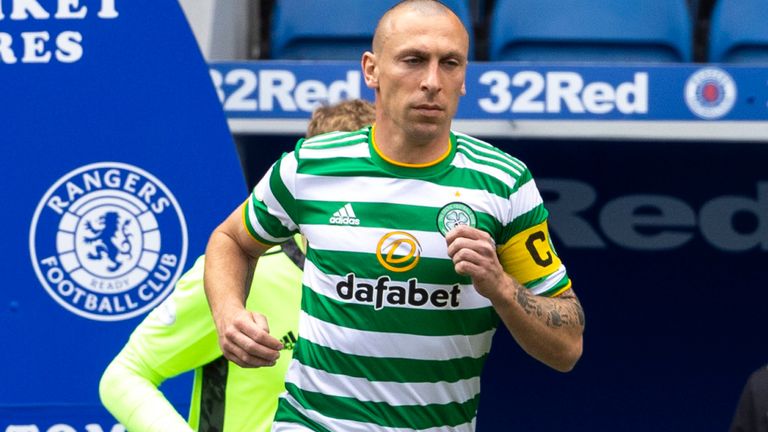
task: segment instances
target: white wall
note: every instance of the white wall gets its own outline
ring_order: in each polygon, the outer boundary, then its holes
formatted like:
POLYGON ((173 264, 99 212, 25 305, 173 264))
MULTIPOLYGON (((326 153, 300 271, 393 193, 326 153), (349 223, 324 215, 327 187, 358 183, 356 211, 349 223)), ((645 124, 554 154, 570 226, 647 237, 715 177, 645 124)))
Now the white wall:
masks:
POLYGON ((258 45, 251 42, 251 32, 258 34, 258 26, 259 0, 178 0, 191 26, 203 54, 206 60, 241 60, 258 56, 258 45))

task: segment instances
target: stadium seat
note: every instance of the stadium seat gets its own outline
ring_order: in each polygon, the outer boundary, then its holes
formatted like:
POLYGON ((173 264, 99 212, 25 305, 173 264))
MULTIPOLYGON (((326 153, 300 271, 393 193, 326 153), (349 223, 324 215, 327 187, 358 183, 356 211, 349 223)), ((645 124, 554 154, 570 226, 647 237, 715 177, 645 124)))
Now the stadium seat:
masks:
POLYGON ((712 62, 733 63, 768 63, 768 0, 718 0, 714 8, 710 24, 708 61, 712 62))
MULTIPOLYGON (((363 52, 371 49, 371 41, 378 19, 397 2, 390 0, 320 0, 276 0, 272 17, 270 40, 270 58, 276 59, 323 60, 360 60, 363 52)), ((442 2, 452 9, 463 22, 470 34, 470 59, 473 58, 472 18, 467 0, 451 0, 442 2)))
POLYGON ((689 62, 692 57, 692 21, 685 0, 496 0, 490 17, 489 42, 489 59, 493 61, 563 61, 614 62, 618 61, 639 62, 689 62))

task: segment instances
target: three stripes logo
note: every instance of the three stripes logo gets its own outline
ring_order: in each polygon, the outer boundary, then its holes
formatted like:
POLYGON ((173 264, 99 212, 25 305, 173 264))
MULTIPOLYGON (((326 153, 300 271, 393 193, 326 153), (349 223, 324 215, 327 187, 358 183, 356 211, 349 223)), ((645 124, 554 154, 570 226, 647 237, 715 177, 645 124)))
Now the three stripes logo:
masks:
POLYGON ((333 213, 329 220, 329 223, 339 225, 360 225, 360 220, 356 216, 351 204, 352 203, 347 203, 337 211, 333 213))
POLYGON ((285 350, 293 350, 297 341, 297 339, 294 334, 293 331, 289 331, 288 333, 281 338, 281 343, 282 341, 285 350))

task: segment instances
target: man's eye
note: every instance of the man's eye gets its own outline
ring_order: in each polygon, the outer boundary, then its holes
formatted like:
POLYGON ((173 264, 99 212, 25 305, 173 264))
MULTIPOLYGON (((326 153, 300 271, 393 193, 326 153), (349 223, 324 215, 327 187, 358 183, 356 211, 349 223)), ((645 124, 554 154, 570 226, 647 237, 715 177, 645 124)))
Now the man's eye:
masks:
POLYGON ((421 62, 421 59, 413 57, 408 58, 404 59, 404 62, 410 64, 417 64, 421 62))

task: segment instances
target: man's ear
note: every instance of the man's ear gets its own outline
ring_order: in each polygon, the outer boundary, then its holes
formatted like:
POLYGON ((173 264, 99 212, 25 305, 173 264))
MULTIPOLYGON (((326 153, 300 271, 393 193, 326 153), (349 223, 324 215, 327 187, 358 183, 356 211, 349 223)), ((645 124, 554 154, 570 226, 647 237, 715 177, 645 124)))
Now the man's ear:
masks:
POLYGON ((461 88, 461 96, 465 96, 466 94, 466 87, 465 82, 463 82, 461 88))
POLYGON ((361 65, 364 76, 366 86, 371 89, 378 90, 378 69, 376 63, 376 58, 374 53, 367 51, 362 55, 361 65))

